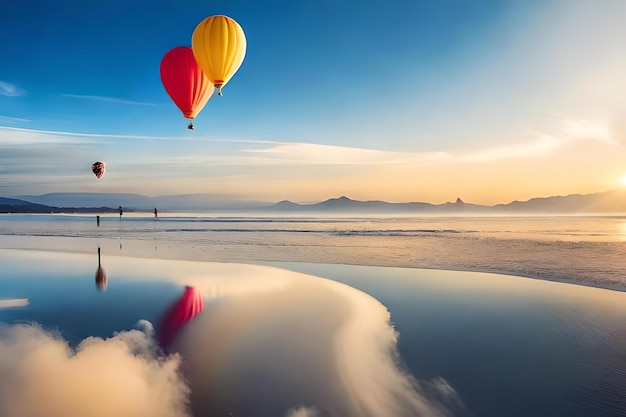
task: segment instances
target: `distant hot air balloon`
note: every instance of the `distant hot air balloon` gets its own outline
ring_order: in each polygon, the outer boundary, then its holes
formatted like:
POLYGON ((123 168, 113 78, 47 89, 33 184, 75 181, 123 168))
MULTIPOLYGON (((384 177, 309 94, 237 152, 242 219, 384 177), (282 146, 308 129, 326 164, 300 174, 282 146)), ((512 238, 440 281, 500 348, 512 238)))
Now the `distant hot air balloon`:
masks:
MULTIPOLYGON (((176 105, 183 113, 184 117, 190 119, 194 119, 203 108, 209 99, 213 92, 212 84, 195 60, 192 49, 188 47, 180 46, 172 49, 167 52, 161 61, 160 70, 161 79, 166 91, 176 105)), ((188 129, 193 129, 193 123, 189 123, 188 129)))
POLYGON ((192 35, 192 49, 196 60, 204 72, 218 90, 218 94, 222 96, 221 89, 227 83, 240 67, 244 59, 246 51, 246 39, 242 27, 233 19, 222 15, 215 15, 206 18, 198 24, 192 35))
POLYGON ((186 323, 192 319, 203 310, 204 306, 203 300, 198 290, 193 287, 187 286, 183 295, 180 300, 173 305, 162 317, 159 329, 159 341, 162 347, 167 347, 175 337, 178 332, 186 323))
POLYGON ((104 174, 106 170, 106 163, 104 162, 99 161, 92 164, 92 171, 98 179, 101 178, 104 174))

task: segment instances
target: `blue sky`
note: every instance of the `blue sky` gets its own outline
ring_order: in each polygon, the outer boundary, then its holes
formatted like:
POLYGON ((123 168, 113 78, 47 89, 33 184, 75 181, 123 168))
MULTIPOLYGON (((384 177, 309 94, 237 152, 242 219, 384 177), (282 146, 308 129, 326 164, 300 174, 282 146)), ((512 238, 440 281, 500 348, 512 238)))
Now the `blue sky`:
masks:
POLYGON ((3 1, 0 20, 0 196, 64 191, 129 192, 152 195, 204 192, 267 200, 314 201, 341 195, 362 199, 442 202, 460 197, 473 202, 492 203, 543 195, 600 191, 616 186, 623 171, 623 126, 626 58, 626 30, 620 17, 626 15, 626 4, 616 1, 416 1, 391 0, 331 1, 217 1, 167 0, 150 7, 140 1, 3 1), (241 23, 249 43, 243 65, 224 89, 224 97, 213 96, 195 121, 196 131, 187 131, 185 119, 166 94, 159 77, 159 62, 170 47, 189 45, 195 24, 212 14, 226 14, 241 23), (106 160, 110 170, 98 181, 88 169, 94 160, 106 160))

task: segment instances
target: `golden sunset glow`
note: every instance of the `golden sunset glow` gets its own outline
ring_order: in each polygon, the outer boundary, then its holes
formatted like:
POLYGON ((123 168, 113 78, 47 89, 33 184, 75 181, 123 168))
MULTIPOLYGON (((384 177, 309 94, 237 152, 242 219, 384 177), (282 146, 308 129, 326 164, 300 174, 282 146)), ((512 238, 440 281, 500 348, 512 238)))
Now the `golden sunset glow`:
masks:
MULTIPOLYGON (((212 98, 195 120, 195 132, 188 132, 179 110, 171 101, 158 76, 158 63, 179 34, 176 23, 176 34, 163 32, 136 42, 160 44, 126 54, 138 60, 131 65, 119 58, 126 39, 111 42, 108 61, 120 67, 119 73, 81 72, 80 83, 73 76, 59 84, 30 85, 38 76, 25 77, 19 64, 31 58, 28 51, 58 51, 36 36, 15 37, 28 43, 6 42, 4 56, 14 57, 6 64, 16 66, 0 75, 0 197, 80 192, 141 194, 147 196, 194 194, 218 195, 241 200, 274 203, 284 199, 305 204, 343 196, 360 200, 443 203, 461 198, 464 202, 490 205, 534 198, 603 192, 625 187, 626 133, 626 48, 625 2, 545 2, 503 2, 503 8, 480 23, 467 24, 465 13, 451 14, 450 27, 415 25, 414 20, 431 9, 412 15, 424 2, 409 2, 401 16, 408 20, 389 31, 377 31, 379 8, 369 5, 371 16, 348 17, 341 25, 319 28, 324 37, 340 43, 319 57, 301 45, 322 45, 305 22, 281 26, 290 19, 271 18, 274 33, 290 33, 296 26, 303 31, 290 37, 284 51, 278 50, 264 23, 237 18, 254 48, 228 84, 224 100, 212 98), (108 162, 107 176, 96 182, 88 169, 94 161, 108 162), (332 82, 320 90, 317 78, 336 63, 332 82), (381 45, 380 57, 371 62, 364 45, 381 45), (52 123, 51 108, 64 117, 52 123), (378 79, 387 71, 382 91, 378 79), (389 44, 400 49, 390 54, 389 44), (255 59, 267 53, 274 58, 255 59)), ((14 25, 29 13, 2 14, 4 25, 14 25)), ((55 66, 56 77, 74 73, 74 65, 55 66)), ((325 12, 318 16, 302 13, 303 18, 326 20, 325 12)), ((71 32, 69 43, 88 34, 71 32)), ((74 62, 54 56, 55 62, 74 62)), ((186 31, 191 34, 200 17, 186 31)))

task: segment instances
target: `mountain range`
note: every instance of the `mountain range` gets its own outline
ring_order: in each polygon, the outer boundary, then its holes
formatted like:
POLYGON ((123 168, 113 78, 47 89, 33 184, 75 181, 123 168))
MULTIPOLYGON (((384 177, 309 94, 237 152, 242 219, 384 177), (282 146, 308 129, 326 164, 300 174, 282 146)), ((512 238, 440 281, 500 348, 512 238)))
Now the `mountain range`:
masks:
POLYGON ((0 197, 0 213, 57 213, 62 212, 85 213, 92 213, 117 212, 117 210, 105 206, 97 207, 73 207, 65 206, 59 207, 40 204, 20 199, 0 197))
POLYGON ((394 203, 376 200, 372 201, 357 201, 344 196, 310 204, 300 204, 286 200, 274 203, 237 200, 221 195, 204 194, 174 195, 151 197, 137 194, 121 193, 53 193, 41 195, 25 195, 8 198, 0 197, 0 212, 42 213, 57 212, 113 212, 121 205, 125 211, 152 211, 155 207, 162 211, 213 211, 301 213, 408 214, 526 214, 626 213, 626 190, 615 190, 605 192, 583 195, 579 194, 538 198, 490 206, 466 203, 459 198, 454 202, 439 204, 419 202, 394 203))

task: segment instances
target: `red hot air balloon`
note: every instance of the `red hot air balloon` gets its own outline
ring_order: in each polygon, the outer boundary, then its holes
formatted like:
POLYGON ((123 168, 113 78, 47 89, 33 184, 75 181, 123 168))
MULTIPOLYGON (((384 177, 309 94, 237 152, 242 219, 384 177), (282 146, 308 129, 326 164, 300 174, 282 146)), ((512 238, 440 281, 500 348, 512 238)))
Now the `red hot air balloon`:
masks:
POLYGON ((203 300, 199 292, 196 288, 187 286, 183 295, 180 300, 173 305, 163 316, 159 328, 159 341, 161 346, 165 348, 169 345, 183 326, 203 310, 204 306, 203 300))
POLYGON ((104 162, 99 161, 92 164, 92 171, 97 178, 100 179, 104 174, 106 170, 106 163, 104 162))
MULTIPOLYGON (((160 67, 160 73, 162 82, 168 94, 187 119, 194 119, 206 104, 213 92, 214 88, 213 84, 207 77, 197 63, 194 56, 192 49, 188 47, 180 46, 168 51, 163 58, 160 67)), ((194 129, 192 122, 187 128, 194 129)))

